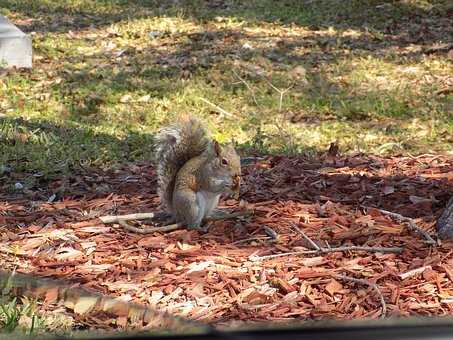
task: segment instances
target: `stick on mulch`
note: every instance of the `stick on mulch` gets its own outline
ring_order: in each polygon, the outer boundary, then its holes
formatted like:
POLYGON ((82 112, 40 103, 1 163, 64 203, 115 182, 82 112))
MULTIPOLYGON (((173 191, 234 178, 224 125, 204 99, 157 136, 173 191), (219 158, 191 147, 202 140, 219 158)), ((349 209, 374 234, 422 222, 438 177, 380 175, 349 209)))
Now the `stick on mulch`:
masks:
POLYGON ((105 224, 114 223, 119 223, 119 221, 143 220, 155 218, 156 214, 154 213, 133 213, 135 214, 120 215, 114 216, 116 215, 112 215, 102 216, 98 218, 105 224))
POLYGON ((400 253, 405 249, 401 247, 381 247, 359 246, 347 246, 333 247, 325 248, 320 246, 309 237, 299 228, 293 224, 292 226, 297 232, 301 234, 306 241, 315 249, 311 250, 291 252, 282 253, 278 254, 262 256, 255 256, 254 260, 258 261, 262 260, 294 255, 310 255, 323 254, 335 252, 360 251, 374 252, 383 253, 400 253))
MULTIPOLYGON (((148 234, 158 232, 167 232, 177 230, 185 226, 185 223, 175 223, 158 227, 145 228, 141 228, 130 225, 126 221, 140 220, 151 219, 155 217, 157 213, 135 213, 137 214, 119 215, 116 216, 112 215, 98 217, 102 222, 106 224, 113 223, 117 223, 121 225, 125 230, 136 233, 141 234, 148 234)), ((206 221, 212 221, 235 218, 238 217, 244 217, 252 215, 254 213, 251 211, 240 211, 238 212, 222 213, 218 215, 214 215, 207 218, 206 221)))
POLYGON ((259 256, 254 257, 254 260, 258 261, 263 260, 281 257, 295 255, 295 256, 302 255, 313 255, 330 253, 335 252, 360 251, 372 252, 383 253, 392 253, 399 254, 405 249, 401 247, 380 247, 358 246, 341 246, 339 247, 325 248, 321 248, 317 250, 309 250, 303 251, 289 252, 271 255, 259 256))
POLYGON ((370 209, 374 209, 380 212, 385 215, 389 216, 399 222, 407 222, 407 225, 409 229, 410 230, 421 235, 422 235, 425 240, 425 242, 432 245, 436 245, 437 243, 426 231, 421 228, 415 223, 413 219, 404 216, 400 214, 381 209, 378 208, 362 206, 364 208, 368 210, 370 209))
MULTIPOLYGON (((155 169, 146 163, 125 166, 117 170, 78 174, 80 181, 71 186, 63 199, 36 206, 34 201, 0 190, 0 264, 4 269, 69 280, 78 286, 100 293, 106 292, 122 299, 127 294, 131 302, 156 306, 173 314, 184 315, 191 319, 222 326, 239 321, 262 321, 325 318, 346 319, 367 317, 376 318, 396 310, 405 315, 439 316, 453 314, 453 257, 453 242, 443 242, 437 246, 425 242, 423 237, 410 231, 401 233, 401 225, 408 229, 408 221, 400 223, 379 211, 364 218, 361 206, 378 207, 413 218, 420 227, 427 228, 420 220, 434 222, 442 208, 438 205, 406 205, 411 195, 445 201, 451 197, 452 159, 438 155, 384 158, 360 156, 335 157, 335 173, 324 174, 314 170, 330 165, 332 161, 301 157, 271 156, 249 163, 244 169, 244 188, 242 197, 248 209, 253 209, 255 217, 238 220, 244 228, 238 228, 218 222, 209 235, 175 232, 140 235, 143 230, 164 226, 169 217, 159 218, 158 198, 154 188, 155 169), (115 218, 141 231, 130 232, 116 222, 114 229, 91 216, 87 219, 86 211, 96 212, 96 216, 111 215, 112 203, 122 209, 115 218), (137 222, 124 220, 124 214, 133 212, 153 212, 154 216, 137 222), (384 178, 396 190, 382 198, 382 187, 375 179, 384 178), (104 198, 91 183, 108 184, 112 193, 104 198), (271 255, 272 260, 254 262, 258 255, 271 255), (331 278, 347 286, 347 290, 332 282, 331 278), (131 175, 137 180, 129 183, 123 179, 131 175), (363 287, 371 296, 356 293, 363 287), (317 185, 327 180, 331 185, 317 185), (316 203, 315 196, 326 204, 316 203), (341 273, 348 278, 335 278, 341 273), (303 232, 294 231, 293 224, 303 232), (388 252, 375 255, 370 252, 388 252), (399 172, 402 177, 392 177, 399 172), (358 243, 367 240, 374 243, 358 243), (294 248, 303 244, 306 248, 294 248)), ((96 320, 89 315, 90 329, 130 328, 126 317, 99 319, 96 313, 96 320)), ((47 304, 45 311, 54 311, 57 305, 47 304)), ((246 210, 240 204, 234 211, 246 210)), ((428 233, 437 241, 434 231, 428 233)), ((224 206, 233 209, 229 201, 224 206)), ((46 291, 47 298, 54 294, 46 291)))

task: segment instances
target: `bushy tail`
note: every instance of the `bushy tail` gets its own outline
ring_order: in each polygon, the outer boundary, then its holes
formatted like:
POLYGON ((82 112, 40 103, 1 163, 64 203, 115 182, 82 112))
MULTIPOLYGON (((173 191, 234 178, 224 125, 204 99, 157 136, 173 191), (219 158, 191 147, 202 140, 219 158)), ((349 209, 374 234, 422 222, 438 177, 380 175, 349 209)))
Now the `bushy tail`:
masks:
POLYGON ((184 117, 177 122, 161 129, 157 135, 155 140, 158 183, 158 191, 163 207, 172 213, 172 197, 175 185, 175 179, 178 172, 187 161, 203 153, 207 148, 209 141, 209 137, 206 129, 201 121, 192 117, 184 117))

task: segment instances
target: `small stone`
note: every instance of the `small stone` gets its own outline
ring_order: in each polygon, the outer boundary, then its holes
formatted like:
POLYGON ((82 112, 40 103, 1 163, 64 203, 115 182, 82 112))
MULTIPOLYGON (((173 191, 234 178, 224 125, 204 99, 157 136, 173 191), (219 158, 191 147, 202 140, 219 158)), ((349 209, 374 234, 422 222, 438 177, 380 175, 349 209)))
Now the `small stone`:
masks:
POLYGON ((9 173, 11 172, 11 168, 8 166, 4 165, 0 165, 0 175, 4 174, 9 173))
POLYGON ((159 31, 152 31, 148 33, 148 37, 152 39, 154 39, 163 35, 163 33, 159 31))
POLYGON ((19 183, 21 182, 16 182, 15 185, 15 189, 20 190, 22 190, 24 188, 23 184, 19 183))
POLYGON ((24 33, 4 17, 0 14, 0 68, 3 66, 9 67, 30 68, 32 67, 32 44, 31 37, 24 33))

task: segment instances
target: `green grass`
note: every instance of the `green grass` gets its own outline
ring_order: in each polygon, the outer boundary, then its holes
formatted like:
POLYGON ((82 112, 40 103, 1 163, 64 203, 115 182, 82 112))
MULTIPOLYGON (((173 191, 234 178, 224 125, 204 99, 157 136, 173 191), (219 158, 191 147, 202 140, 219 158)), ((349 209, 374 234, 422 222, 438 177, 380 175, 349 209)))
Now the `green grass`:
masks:
POLYGON ((39 181, 61 176, 80 166, 110 167, 124 162, 151 159, 153 133, 182 112, 204 117, 220 140, 236 139, 244 153, 295 153, 325 150, 332 141, 338 140, 342 151, 348 153, 358 151, 379 154, 451 152, 453 141, 453 96, 442 91, 452 85, 453 64, 445 53, 422 54, 421 50, 451 40, 453 23, 450 15, 452 8, 448 1, 409 0, 400 2, 364 1, 238 1, 185 1, 178 5, 171 1, 98 1, 78 0, 50 1, 0 0, 0 13, 5 14, 25 31, 32 32, 35 57, 33 71, 3 71, 0 80, 0 179, 25 178, 27 186, 33 186, 39 181), (224 109, 229 114, 221 114, 204 99, 224 109))
POLYGON ((38 332, 42 332, 45 327, 45 320, 36 313, 36 305, 31 301, 24 299, 19 303, 16 298, 14 298, 8 301, 0 301, 0 333, 13 333, 18 332, 18 334, 36 335, 38 332))
POLYGON ((0 338, 7 337, 12 334, 20 336, 24 334, 32 336, 42 335, 52 331, 55 334, 61 334, 70 335, 72 331, 75 327, 73 319, 63 313, 58 313, 42 311, 39 305, 34 301, 24 298, 18 300, 15 298, 9 298, 5 295, 0 301, 0 338))
POLYGON ((9 336, 16 334, 19 336, 26 335, 34 336, 48 332, 60 333, 64 332, 68 334, 75 326, 72 318, 62 313, 56 313, 52 311, 47 311, 42 309, 36 300, 30 299, 26 297, 22 297, 19 299, 10 296, 10 282, 6 281, 0 295, 0 338, 9 338, 9 336))

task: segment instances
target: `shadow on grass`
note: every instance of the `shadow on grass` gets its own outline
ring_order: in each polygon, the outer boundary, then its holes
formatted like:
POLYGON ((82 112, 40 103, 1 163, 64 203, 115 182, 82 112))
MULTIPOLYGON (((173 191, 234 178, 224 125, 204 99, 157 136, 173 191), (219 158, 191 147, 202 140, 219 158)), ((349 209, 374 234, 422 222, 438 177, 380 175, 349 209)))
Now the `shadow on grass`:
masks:
MULTIPOLYGON (((242 65, 256 65, 263 56, 267 63, 261 70, 281 70, 283 66, 292 68, 302 64, 306 71, 306 82, 300 82, 293 87, 289 95, 294 92, 299 94, 298 100, 303 108, 314 106, 329 108, 331 118, 344 118, 350 120, 363 121, 378 117, 404 118, 417 116, 418 112, 402 94, 407 93, 407 97, 420 97, 420 93, 409 87, 387 88, 383 85, 379 88, 358 89, 351 92, 351 85, 343 86, 329 79, 322 68, 329 64, 338 64, 351 58, 349 49, 354 49, 356 55, 372 55, 381 60, 387 59, 375 45, 373 50, 360 46, 362 37, 350 37, 342 41, 343 47, 337 45, 338 37, 322 38, 313 33, 279 40, 262 35, 255 35, 229 29, 217 30, 212 29, 201 32, 184 35, 185 39, 179 41, 180 36, 175 37, 172 52, 151 46, 144 49, 129 48, 118 55, 118 51, 97 53, 87 56, 83 55, 71 56, 65 66, 57 75, 65 81, 53 86, 53 90, 60 94, 64 105, 70 112, 72 119, 77 120, 85 116, 93 116, 92 124, 96 124, 101 120, 109 120, 111 117, 103 117, 100 107, 106 103, 114 105, 119 101, 122 95, 131 93, 141 96, 147 95, 154 99, 161 99, 177 93, 182 93, 186 87, 194 85, 189 80, 196 78, 201 79, 205 87, 215 92, 219 87, 232 97, 237 96, 238 90, 243 92, 244 96, 250 97, 249 89, 244 84, 240 84, 232 71, 234 68, 246 80, 255 85, 268 87, 265 96, 273 95, 273 91, 264 80, 242 65), (259 44, 267 39, 271 47, 258 47, 252 50, 242 48, 244 41, 251 44, 259 44), (98 65, 102 58, 108 62, 98 65), (213 74, 219 74, 217 80, 213 74)), ((283 89, 295 83, 287 77, 288 69, 284 69, 276 79, 275 85, 283 89)), ((434 97, 433 91, 423 91, 425 98, 443 105, 443 100, 434 97)), ((147 112, 142 112, 139 104, 134 110, 135 114, 139 113, 138 121, 143 123, 147 112)), ((388 63, 394 63, 394 57, 389 57, 388 63)), ((421 51, 417 57, 424 57, 421 51)))
POLYGON ((63 177, 73 171, 93 167, 108 167, 120 162, 124 162, 150 159, 152 155, 152 144, 153 136, 149 134, 142 134, 130 131, 127 135, 120 137, 98 132, 88 128, 83 128, 69 122, 60 125, 46 121, 4 118, 0 119, 1 142, 0 163, 2 167, 0 174, 3 180, 25 179, 31 185, 56 177, 63 177))
MULTIPOLYGON (((184 16, 206 24, 200 32, 178 33, 156 38, 156 43, 139 50, 131 46, 120 53, 110 51, 88 55, 81 54, 66 56, 55 70, 62 82, 51 86, 57 98, 69 113, 68 121, 59 125, 28 120, 16 121, 5 118, 1 122, 10 132, 5 133, 6 143, 2 146, 6 151, 0 156, 3 164, 12 164, 15 169, 29 169, 28 163, 39 172, 67 171, 68 165, 77 163, 99 165, 113 163, 117 160, 149 159, 147 146, 152 139, 152 135, 125 130, 122 137, 94 131, 100 123, 113 123, 112 111, 103 111, 103 104, 116 105, 123 94, 149 95, 153 98, 162 98, 181 92, 190 84, 187 79, 198 77, 214 94, 222 86, 227 96, 250 95, 244 84, 231 85, 237 81, 231 71, 233 59, 254 64, 263 56, 269 64, 269 69, 302 65, 306 68, 308 84, 293 87, 301 95, 288 110, 301 111, 314 107, 314 112, 296 112, 290 117, 294 122, 314 119, 314 125, 321 120, 346 119, 359 122, 371 120, 374 116, 407 117, 422 115, 397 94, 399 90, 372 89, 349 95, 347 88, 331 81, 323 72, 322 66, 348 60, 353 52, 358 55, 369 55, 394 63, 404 62, 387 53, 387 49, 404 47, 416 43, 427 45, 437 42, 439 37, 449 38, 451 18, 436 7, 430 10, 408 3, 369 1, 355 1, 339 6, 337 1, 252 1, 244 3, 237 1, 186 1, 180 2, 126 1, 72 2, 0 0, 1 8, 37 19, 26 29, 44 32, 65 32, 94 26, 99 27, 124 20, 180 13, 184 16), (331 26, 339 30, 325 35, 312 31, 299 35, 270 36, 237 29, 217 29, 209 25, 216 16, 224 16, 221 20, 238 19, 258 23, 262 22, 303 25, 315 30, 331 26), (340 31, 349 28, 359 29, 358 35, 343 36, 340 31), (219 71, 222 79, 211 79, 212 71, 219 71), (170 45, 172 49, 162 51, 160 43, 170 45), (258 46, 251 49, 243 48, 245 42, 258 46), (323 112, 315 112, 320 107, 325 108, 323 112), (101 66, 99 60, 106 61, 101 66)), ((135 106, 130 118, 126 107, 119 124, 130 119, 133 124, 146 123, 147 107, 140 103, 131 103, 135 106)), ((246 72, 243 77, 252 84, 261 82, 246 72)), ((423 58, 422 50, 408 55, 412 58, 423 58)), ((277 79, 281 88, 289 84, 287 79, 277 79)), ((431 98, 429 91, 425 91, 427 103, 431 98)), ((432 1, 434 5, 442 2, 432 1)))
MULTIPOLYGON (((270 63, 270 68, 278 69, 281 65, 292 66, 301 64, 307 69, 310 83, 308 87, 297 89, 304 94, 303 104, 318 103, 329 106, 329 101, 336 102, 331 109, 342 117, 360 120, 370 118, 361 112, 370 109, 362 106, 363 97, 381 98, 381 94, 391 102, 389 107, 378 109, 384 116, 388 111, 390 116, 410 116, 414 113, 404 100, 397 100, 396 91, 376 90, 349 97, 346 90, 326 79, 322 74, 322 67, 350 59, 352 51, 355 56, 370 56, 393 63, 406 63, 410 60, 422 60, 426 51, 422 48, 404 50, 414 44, 426 46, 451 40, 453 23, 451 12, 446 1, 411 2, 353 1, 346 3, 331 0, 313 1, 301 1, 287 0, 276 2, 270 0, 241 2, 237 1, 192 0, 188 1, 100 1, 60 2, 41 0, 31 2, 20 0, 0 0, 5 9, 36 20, 23 29, 45 32, 59 31, 63 32, 91 27, 100 27, 121 21, 158 16, 174 16, 178 14, 203 24, 205 29, 194 33, 172 34, 156 39, 157 43, 140 50, 130 47, 119 55, 118 51, 65 57, 65 69, 60 70, 59 75, 66 82, 54 86, 54 91, 61 93, 64 104, 74 119, 97 114, 105 100, 117 101, 123 93, 136 92, 158 98, 183 90, 188 83, 180 80, 203 74, 209 84, 209 71, 218 66, 223 74, 230 72, 232 60, 256 62, 256 58, 263 57, 270 63), (226 20, 231 19, 243 20, 257 24, 261 22, 299 25, 314 30, 330 27, 337 29, 327 34, 311 31, 298 36, 284 34, 281 38, 246 32, 240 29, 213 29, 210 23, 214 20, 226 20), (353 35, 343 35, 343 31, 349 28, 359 30, 353 35), (243 49, 244 42, 259 46, 252 49, 243 49), (159 43, 171 46, 171 51, 161 49, 159 43), (105 64, 99 66, 99 60, 106 60, 105 64)), ((93 124, 110 117, 98 116, 91 120, 93 124)), ((225 84, 233 97, 237 90, 225 84)), ((447 52, 443 49, 429 53, 447 52)))
MULTIPOLYGON (((33 120, 17 119, 2 117, 0 121, 0 182, 10 189, 13 189, 14 182, 19 182, 28 189, 36 189, 40 190, 46 187, 49 181, 63 181, 75 174, 93 171, 112 171, 126 164, 132 165, 143 162, 148 164, 154 161, 153 134, 128 131, 120 136, 99 132, 87 126, 82 127, 68 120, 60 124, 43 120, 33 120)), ((270 154, 262 144, 263 140, 252 140, 246 143, 237 145, 237 150, 243 155, 260 155, 264 153, 270 154)), ((307 152, 314 154, 320 151, 313 148, 306 148, 307 152)))
MULTIPOLYGON (((208 22, 220 16, 235 18, 256 23, 263 22, 288 24, 292 23, 315 30, 321 28, 333 27, 341 30, 349 28, 373 30, 381 34, 404 35, 412 42, 419 40, 434 42, 440 40, 439 31, 448 32, 451 28, 453 9, 448 0, 414 1, 401 2, 369 0, 356 0, 345 2, 333 0, 310 1, 284 0, 276 2, 271 0, 253 0, 244 2, 232 0, 197 0, 177 1, 167 0, 163 1, 145 0, 124 1, 120 0, 80 1, 61 1, 39 0, 32 1, 20 0, 0 0, 1 7, 11 12, 37 19, 21 27, 27 31, 46 32, 58 31, 62 32, 94 26, 108 25, 124 20, 148 17, 180 14, 200 22, 208 22)), ((443 40, 449 38, 447 34, 442 36, 443 40)))

